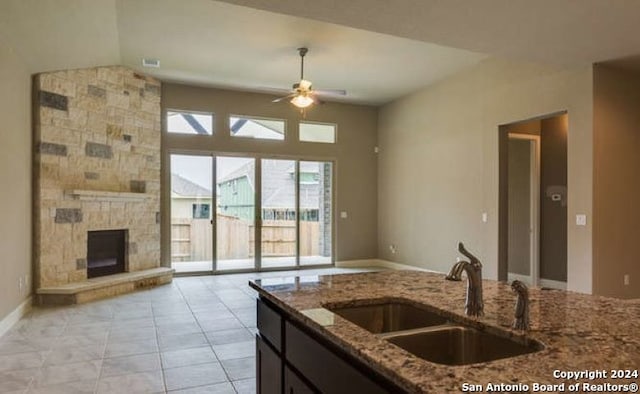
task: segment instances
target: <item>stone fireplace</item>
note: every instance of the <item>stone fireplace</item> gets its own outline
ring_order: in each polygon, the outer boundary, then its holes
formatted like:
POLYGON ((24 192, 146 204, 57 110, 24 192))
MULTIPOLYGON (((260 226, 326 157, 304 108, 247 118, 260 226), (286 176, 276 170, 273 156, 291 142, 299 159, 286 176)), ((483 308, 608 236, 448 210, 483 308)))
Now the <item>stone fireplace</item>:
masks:
POLYGON ((100 278, 92 279, 88 282, 95 287, 94 281, 119 271, 148 279, 144 272, 167 272, 160 270, 160 82, 119 66, 42 73, 34 78, 34 186, 34 216, 35 279, 38 294, 75 287, 98 274, 100 278), (120 229, 121 235, 109 241, 98 257, 89 248, 95 240, 91 234, 99 236, 120 229), (111 264, 118 253, 123 254, 120 266, 111 264), (120 251, 114 250, 122 243, 120 251))

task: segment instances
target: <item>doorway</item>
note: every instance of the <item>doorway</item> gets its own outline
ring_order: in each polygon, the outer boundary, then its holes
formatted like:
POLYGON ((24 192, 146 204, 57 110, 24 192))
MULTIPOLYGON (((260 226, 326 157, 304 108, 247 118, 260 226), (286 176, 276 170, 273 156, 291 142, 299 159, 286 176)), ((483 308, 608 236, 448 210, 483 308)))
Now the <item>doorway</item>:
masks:
POLYGON ((312 161, 293 158, 214 154, 181 154, 170 154, 171 190, 171 264, 177 273, 206 273, 241 272, 284 269, 333 264, 333 161, 312 161))
POLYGON ((517 279, 534 286, 538 286, 539 276, 539 261, 538 257, 539 241, 539 191, 540 135, 509 133, 508 138, 508 275, 509 282, 517 279))
POLYGON ((500 187, 499 228, 499 279, 511 281, 517 279, 534 286, 566 289, 567 267, 567 146, 568 116, 565 112, 550 115, 500 126, 500 187))

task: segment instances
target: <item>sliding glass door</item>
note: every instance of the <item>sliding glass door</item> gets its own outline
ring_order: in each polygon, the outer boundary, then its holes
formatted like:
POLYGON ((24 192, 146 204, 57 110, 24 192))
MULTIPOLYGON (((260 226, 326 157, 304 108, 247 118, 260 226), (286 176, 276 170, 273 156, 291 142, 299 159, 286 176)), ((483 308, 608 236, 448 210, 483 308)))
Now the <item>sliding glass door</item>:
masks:
POLYGON ((332 263, 333 206, 332 202, 333 162, 230 156, 207 156, 172 154, 170 163, 171 169, 171 249, 172 267, 178 272, 215 272, 289 268, 313 265, 326 265, 332 263))
POLYGON ((261 159, 261 166, 261 268, 293 267, 297 266, 297 248, 298 242, 297 219, 297 162, 293 160, 261 159))
POLYGON ((311 161, 300 161, 299 170, 300 219, 299 224, 300 265, 304 266, 311 265, 323 265, 332 263, 332 180, 333 166, 331 162, 311 161))
POLYGON ((256 269, 255 250, 255 175, 256 171, 254 158, 217 156, 216 161, 216 178, 217 204, 215 225, 216 231, 216 270, 221 271, 256 269))
POLYGON ((170 159, 171 175, 170 183, 171 193, 171 255, 172 267, 179 273, 209 271, 213 271, 212 219, 213 211, 212 160, 212 156, 180 155, 173 154, 170 159))

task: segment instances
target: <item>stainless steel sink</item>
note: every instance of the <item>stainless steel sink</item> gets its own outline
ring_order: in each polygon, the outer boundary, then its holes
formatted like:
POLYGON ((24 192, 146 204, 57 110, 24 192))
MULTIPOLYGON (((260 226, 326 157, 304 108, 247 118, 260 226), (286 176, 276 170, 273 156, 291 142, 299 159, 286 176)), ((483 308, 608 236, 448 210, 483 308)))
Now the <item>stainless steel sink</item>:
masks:
POLYGON ((491 361, 535 352, 543 349, 543 345, 536 341, 525 339, 521 342, 475 329, 461 326, 442 326, 429 329, 385 336, 385 339, 394 344, 423 359, 436 363, 448 365, 464 365, 491 361))
POLYGON ((395 301, 367 305, 336 307, 325 307, 334 313, 355 324, 373 333, 384 333, 440 325, 447 323, 447 319, 437 313, 405 303, 395 301))

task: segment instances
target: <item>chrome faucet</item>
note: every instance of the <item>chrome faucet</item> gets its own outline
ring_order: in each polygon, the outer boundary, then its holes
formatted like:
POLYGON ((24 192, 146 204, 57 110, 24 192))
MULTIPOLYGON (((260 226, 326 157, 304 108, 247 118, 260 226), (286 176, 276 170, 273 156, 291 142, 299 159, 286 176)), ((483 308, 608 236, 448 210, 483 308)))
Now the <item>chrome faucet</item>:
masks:
POLYGON ((530 326, 529 321, 529 302, 528 289, 526 285, 522 282, 518 280, 514 280, 511 284, 512 290, 516 293, 517 297, 515 308, 515 316, 514 321, 512 327, 518 330, 529 330, 530 326))
POLYGON ((465 313, 469 316, 475 316, 479 317, 484 315, 483 308, 482 273, 482 264, 477 258, 465 249, 464 245, 460 242, 458 245, 458 251, 471 261, 460 261, 455 264, 445 279, 453 281, 461 281, 461 275, 464 270, 467 276, 467 289, 465 307, 465 313))

